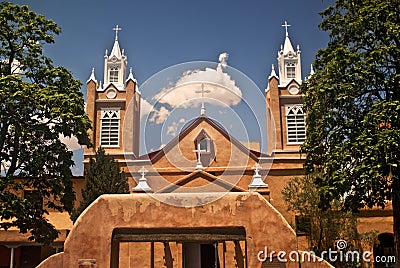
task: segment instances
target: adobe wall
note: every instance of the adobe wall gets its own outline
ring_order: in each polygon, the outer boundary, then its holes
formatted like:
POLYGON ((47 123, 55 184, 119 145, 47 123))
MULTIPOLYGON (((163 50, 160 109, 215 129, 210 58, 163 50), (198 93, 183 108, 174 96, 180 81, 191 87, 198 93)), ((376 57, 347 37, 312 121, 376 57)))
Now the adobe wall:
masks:
MULTIPOLYGON (((268 250, 289 252, 296 249, 296 240, 295 233, 279 212, 275 209, 260 195, 256 193, 229 193, 213 202, 208 204, 196 207, 184 207, 189 201, 192 205, 197 200, 214 198, 214 194, 208 193, 198 194, 160 194, 156 197, 161 196, 166 199, 172 199, 182 206, 172 206, 158 200, 153 196, 145 194, 125 195, 104 195, 100 197, 86 209, 76 222, 64 245, 64 253, 52 257, 51 262, 44 261, 39 268, 53 267, 47 263, 62 263, 62 267, 78 267, 79 259, 96 260, 96 268, 110 267, 112 231, 116 228, 172 228, 217 227, 245 227, 246 234, 248 267, 262 267, 257 258, 257 253, 268 245, 268 250)), ((298 267, 295 263, 289 263, 287 267, 298 267)))

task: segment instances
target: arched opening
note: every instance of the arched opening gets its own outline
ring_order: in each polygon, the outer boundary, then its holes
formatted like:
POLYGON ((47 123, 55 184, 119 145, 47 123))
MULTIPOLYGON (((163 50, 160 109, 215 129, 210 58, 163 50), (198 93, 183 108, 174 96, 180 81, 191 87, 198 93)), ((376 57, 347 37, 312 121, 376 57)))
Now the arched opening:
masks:
POLYGON ((196 138, 194 142, 195 144, 195 150, 197 153, 197 157, 200 157, 200 163, 201 161, 203 167, 208 167, 214 161, 216 156, 214 143, 213 141, 207 133, 203 130, 202 130, 196 138))

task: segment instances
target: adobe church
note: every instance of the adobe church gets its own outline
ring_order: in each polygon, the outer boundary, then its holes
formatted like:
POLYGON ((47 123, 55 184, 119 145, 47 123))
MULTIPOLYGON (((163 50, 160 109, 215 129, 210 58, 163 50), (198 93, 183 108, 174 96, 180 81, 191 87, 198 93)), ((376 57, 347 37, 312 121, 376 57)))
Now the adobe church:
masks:
MULTIPOLYGON (((303 157, 298 151, 306 136, 305 113, 299 88, 302 82, 301 51, 293 48, 285 22, 286 29, 284 43, 278 53, 278 72, 272 67, 265 92, 265 114, 268 152, 264 153, 238 140, 213 119, 208 117, 204 103, 198 117, 192 121, 165 146, 145 155, 139 155, 140 134, 141 94, 131 69, 127 71, 127 57, 119 45, 117 25, 115 39, 111 52, 104 55, 104 66, 103 83, 99 83, 93 70, 87 82, 87 104, 86 111, 93 125, 90 136, 94 146, 84 151, 84 164, 86 169, 90 158, 100 146, 116 159, 126 173, 131 190, 129 195, 102 195, 84 211, 73 226, 65 214, 50 214, 49 219, 61 232, 59 239, 53 244, 53 249, 28 242, 25 237, 17 232, 0 231, 0 255, 9 262, 3 264, 0 258, 0 267, 11 267, 10 258, 17 259, 34 247, 41 259, 45 259, 38 267, 166 267, 170 268, 249 267, 300 267, 300 261, 286 258, 286 262, 280 260, 276 254, 281 251, 289 254, 304 249, 306 238, 297 236, 295 229, 295 214, 288 211, 281 192, 290 179, 303 175, 303 157), (269 167, 269 173, 263 168, 269 167)), ((391 237, 393 232, 391 209, 383 211, 365 211, 359 221, 358 229, 362 233, 377 228, 382 237, 391 237)), ((301 263, 301 267, 330 267, 327 263, 320 261, 306 261, 301 263)), ((74 183, 79 203, 81 189, 84 184, 84 177, 74 177, 74 183)), ((23 265, 19 258, 17 267, 32 267, 23 265)), ((394 245, 385 245, 389 249, 394 245)))

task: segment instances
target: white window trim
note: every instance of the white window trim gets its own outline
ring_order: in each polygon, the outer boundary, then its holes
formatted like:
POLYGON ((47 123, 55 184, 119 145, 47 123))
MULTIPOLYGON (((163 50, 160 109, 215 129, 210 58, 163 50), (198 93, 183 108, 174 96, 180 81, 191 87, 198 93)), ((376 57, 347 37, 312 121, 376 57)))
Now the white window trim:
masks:
MULTIPOLYGON (((304 112, 303 105, 299 104, 287 104, 286 106, 285 104, 285 109, 286 127, 286 141, 287 145, 300 145, 304 143, 304 141, 298 142, 289 142, 289 137, 288 118, 288 114, 291 109, 295 107, 299 107, 302 110, 304 118, 304 126, 305 138, 306 136, 306 125, 305 127, 306 116, 304 112)), ((296 136, 297 138, 297 134, 296 132, 296 136)))
POLYGON ((290 61, 288 62, 286 62, 285 67, 286 78, 289 79, 294 79, 296 78, 297 70, 297 66, 296 62, 290 61), (289 77, 288 68, 294 68, 294 70, 293 77, 289 77))
POLYGON ((120 146, 120 125, 121 127, 120 120, 120 108, 101 108, 100 125, 100 138, 99 143, 102 148, 119 148, 120 146), (110 112, 108 111, 113 111, 117 112, 118 118, 117 116, 118 122, 118 132, 117 141, 117 145, 104 145, 102 144, 103 130, 103 118, 106 112, 110 112))
MULTIPOLYGON (((109 82, 112 83, 119 83, 120 77, 119 79, 120 74, 119 76, 120 69, 119 68, 114 66, 114 67, 109 68, 109 82), (117 71, 117 77, 116 75, 117 81, 112 81, 111 77, 112 79, 111 72, 113 71, 117 71)), ((113 77, 114 79, 114 76, 113 77)))

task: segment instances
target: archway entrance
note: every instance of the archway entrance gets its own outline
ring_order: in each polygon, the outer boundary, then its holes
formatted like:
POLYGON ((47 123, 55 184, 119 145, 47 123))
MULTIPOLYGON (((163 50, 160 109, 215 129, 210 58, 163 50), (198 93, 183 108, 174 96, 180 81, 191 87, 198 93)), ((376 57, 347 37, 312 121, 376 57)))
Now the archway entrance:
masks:
POLYGON ((159 267, 206 268, 211 268, 232 267, 247 268, 246 247, 246 233, 243 227, 213 228, 151 228, 125 229, 127 228, 114 229, 112 237, 111 256, 111 263, 110 267, 114 268, 121 267, 159 267))

